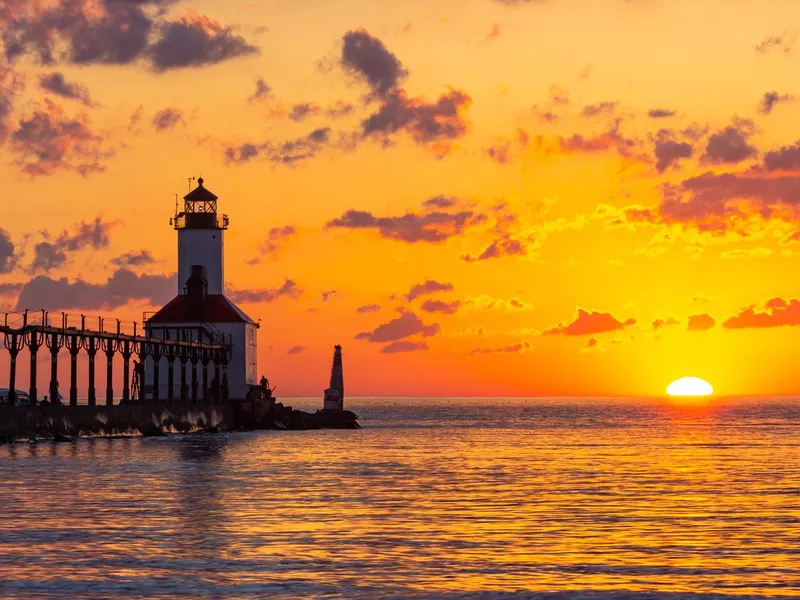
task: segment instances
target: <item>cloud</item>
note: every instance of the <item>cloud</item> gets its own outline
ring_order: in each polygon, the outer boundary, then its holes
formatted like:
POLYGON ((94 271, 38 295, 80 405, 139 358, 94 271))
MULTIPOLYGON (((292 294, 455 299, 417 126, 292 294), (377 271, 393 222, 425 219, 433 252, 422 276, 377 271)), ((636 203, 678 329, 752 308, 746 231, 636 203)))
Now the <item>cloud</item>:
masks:
POLYGON ((315 103, 308 102, 306 103, 295 104, 292 108, 289 114, 289 118, 297 122, 301 122, 307 118, 315 116, 321 113, 322 109, 319 105, 315 103))
POLYGON ((652 326, 654 330, 659 330, 665 327, 674 326, 678 325, 680 323, 675 319, 670 317, 665 320, 663 319, 657 319, 653 321, 652 326))
POLYGON ((586 118, 593 119, 593 118, 610 116, 614 113, 619 103, 616 102, 605 101, 597 104, 584 106, 581 115, 586 118))
POLYGON ((331 118, 339 118, 347 116, 354 112, 355 108, 353 104, 339 100, 331 104, 326 111, 326 115, 331 118))
POLYGON ((342 38, 342 52, 340 64, 345 71, 359 78, 368 84, 373 94, 379 97, 387 97, 391 91, 395 90, 408 74, 408 72, 397 57, 385 47, 382 41, 371 35, 364 29, 348 31, 342 38))
POLYGON ((753 157, 758 154, 757 148, 749 144, 749 138, 753 133, 754 129, 752 121, 741 119, 736 119, 733 125, 727 127, 711 135, 708 139, 706 149, 700 160, 705 164, 734 164, 753 157))
POLYGON ((15 246, 12 242, 9 233, 4 229, 0 227, 0 274, 6 274, 11 272, 15 267, 17 262, 17 258, 15 254, 15 246))
POLYGON ((304 352, 308 349, 304 346, 298 345, 299 346, 294 346, 290 348, 287 352, 287 354, 299 354, 304 352))
POLYGON ((155 260, 148 250, 141 250, 139 251, 130 251, 111 260, 110 264, 122 267, 150 265, 155 263, 155 260))
POLYGON ((794 101, 795 97, 789 94, 778 94, 775 90, 764 94, 758 108, 759 114, 767 115, 771 113, 776 105, 780 103, 785 103, 794 101))
POLYGON ((262 78, 258 78, 256 82, 256 89, 252 96, 249 99, 250 102, 257 102, 262 101, 266 99, 271 95, 272 89, 270 85, 262 78))
POLYGON ((15 162, 24 172, 33 177, 50 175, 59 170, 73 170, 85 176, 91 173, 106 171, 106 166, 101 162, 111 157, 114 153, 103 148, 103 138, 92 129, 92 125, 87 116, 83 115, 68 117, 59 105, 45 98, 44 104, 34 109, 33 113, 21 118, 16 129, 10 136, 10 151, 17 156, 15 162))
POLYGON ((176 125, 182 121, 182 113, 180 109, 174 108, 165 108, 155 114, 152 123, 156 131, 161 132, 171 130, 176 125))
POLYGON ((326 290, 321 293, 321 298, 323 302, 327 302, 330 299, 341 295, 339 293, 337 290, 326 290))
POLYGON ((0 60, 0 147, 2 147, 13 128, 12 123, 12 115, 14 108, 14 99, 16 95, 24 89, 24 80, 22 76, 8 67, 3 66, 0 60))
POLYGON ((261 252, 267 254, 276 254, 284 245, 289 240, 297 235, 297 231, 295 227, 291 225, 270 228, 265 241, 260 247, 261 252))
POLYGON ((511 345, 494 348, 478 348, 472 351, 471 354, 480 354, 503 353, 522 353, 532 350, 532 345, 526 341, 511 345))
POLYGON ((763 258, 774 255, 774 250, 767 248, 750 248, 748 249, 735 249, 723 252, 720 254, 720 258, 725 259, 754 258, 763 258))
POLYGON ((624 321, 619 320, 608 313, 604 313, 593 311, 588 311, 579 307, 576 318, 571 323, 561 323, 544 331, 544 335, 561 335, 576 336, 591 335, 621 330, 629 326, 636 324, 636 320, 631 318, 624 321))
POLYGON ((800 170, 800 140, 792 145, 783 146, 777 150, 767 152, 764 156, 763 162, 766 169, 770 171, 777 170, 800 170))
POLYGON ((174 275, 138 275, 126 269, 118 269, 106 282, 98 284, 91 283, 79 278, 71 282, 67 278, 55 279, 42 275, 36 277, 24 285, 18 296, 16 310, 29 309, 62 310, 66 309, 105 310, 114 309, 125 305, 132 300, 144 300, 153 306, 160 306, 169 300, 174 292, 174 275))
POLYGON ((728 329, 764 328, 800 325, 800 301, 793 299, 785 300, 776 296, 767 301, 758 311, 755 306, 748 307, 723 322, 722 327, 728 329))
POLYGON ((382 104, 377 111, 362 121, 362 136, 367 137, 378 137, 383 136, 386 144, 391 135, 401 132, 407 133, 416 144, 431 148, 440 159, 451 151, 450 142, 463 137, 469 129, 469 124, 466 120, 465 113, 472 103, 471 97, 464 91, 450 88, 433 102, 420 98, 410 98, 403 89, 392 90, 384 98, 382 104))
POLYGON ((710 315, 707 314, 691 315, 688 321, 687 331, 692 332, 701 332, 709 330, 715 326, 716 322, 710 315))
POLYGON ((299 298, 304 293, 294 281, 287 279, 279 288, 263 289, 255 289, 227 290, 232 301, 239 303, 271 303, 283 297, 295 299, 299 298))
POLYGON ((64 98, 78 101, 88 107, 95 106, 91 100, 88 88, 80 84, 67 82, 63 74, 59 72, 51 72, 53 73, 39 75, 39 85, 41 89, 47 91, 64 98))
POLYGON ((676 111, 660 108, 648 110, 648 117, 655 119, 669 118, 673 117, 677 114, 676 111))
POLYGON ((413 285, 406 296, 407 300, 410 302, 414 301, 415 299, 424 295, 429 295, 437 293, 454 291, 454 287, 452 283, 444 283, 433 280, 426 280, 425 282, 413 285))
POLYGON ((390 217, 376 217, 371 212, 358 210, 348 210, 339 218, 327 222, 324 228, 371 229, 376 230, 381 237, 392 240, 413 243, 419 242, 440 243, 463 232, 468 228, 486 222, 486 216, 469 210, 450 212, 435 210, 431 212, 419 213, 408 212, 402 216, 390 217))
POLYGON ((429 350, 429 346, 423 341, 400 340, 402 341, 396 341, 385 346, 379 351, 382 353, 390 354, 429 350))
POLYGON ((506 235, 501 238, 495 240, 480 253, 477 257, 467 254, 460 256, 461 260, 468 262, 482 261, 507 256, 525 256, 528 252, 528 246, 534 243, 535 239, 531 237, 523 241, 515 239, 508 235, 506 235))
MULTIPOLYGON (((71 230, 65 230, 53 241, 44 241, 36 244, 34 248, 34 258, 28 272, 34 273, 39 271, 48 272, 63 265, 67 262, 69 253, 73 253, 88 248, 98 250, 107 248, 110 244, 109 232, 114 226, 118 225, 120 221, 103 221, 100 216, 89 222, 82 221, 74 225, 71 230)), ((44 237, 49 238, 48 232, 43 232, 44 237)))
POLYGON ((676 166, 681 159, 691 158, 694 150, 692 144, 684 141, 678 141, 675 137, 673 130, 667 129, 661 129, 656 134, 654 140, 654 151, 656 159, 656 167, 660 174, 672 166, 676 166))
POLYGON ((224 27, 218 22, 206 16, 191 11, 187 16, 175 21, 165 23, 161 28, 161 36, 148 52, 154 69, 159 72, 180 68, 205 66, 215 64, 239 57, 259 54, 258 48, 250 44, 242 37, 233 33, 231 27, 224 27))
POLYGON ((423 207, 426 209, 445 209, 453 207, 458 203, 458 199, 454 197, 448 197, 441 195, 427 199, 423 203, 423 207))
POLYGON ((364 339, 374 343, 381 343, 392 342, 417 335, 424 337, 429 337, 434 336, 440 332, 440 325, 435 323, 427 326, 418 316, 411 312, 403 312, 400 316, 386 323, 379 325, 374 331, 359 333, 354 338, 360 340, 364 339))
POLYGON ((331 130, 327 127, 315 129, 307 135, 277 143, 270 141, 259 143, 246 143, 238 145, 225 145, 224 150, 225 160, 229 163, 244 163, 259 157, 269 161, 290 166, 312 158, 331 142, 331 130))
POLYGON ((382 308, 376 304, 369 304, 360 306, 355 310, 359 314, 367 314, 375 312, 379 312, 382 308))
POLYGON ((449 302, 440 300, 428 299, 421 304, 420 309, 424 312, 430 313, 451 314, 455 314, 462 305, 463 301, 456 300, 449 302))
POLYGON ((791 53, 797 42, 798 34, 798 30, 786 31, 781 36, 771 36, 766 38, 755 46, 756 53, 765 54, 773 50, 780 50, 786 54, 791 53))

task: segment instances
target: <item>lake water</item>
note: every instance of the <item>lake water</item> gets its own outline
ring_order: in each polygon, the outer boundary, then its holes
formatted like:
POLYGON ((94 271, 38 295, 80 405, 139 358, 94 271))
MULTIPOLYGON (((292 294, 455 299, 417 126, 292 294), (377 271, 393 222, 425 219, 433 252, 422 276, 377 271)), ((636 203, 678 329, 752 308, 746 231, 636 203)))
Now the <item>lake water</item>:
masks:
MULTIPOLYGON (((362 431, 263 432, 147 438, 81 440, 76 443, 0 446, 0 598, 8 598, 459 598, 643 598, 800 596, 800 400, 730 400, 691 409, 642 400, 584 400, 352 399, 347 405, 363 417, 362 431)), ((316 400, 289 402, 300 409, 319 404, 316 400)))

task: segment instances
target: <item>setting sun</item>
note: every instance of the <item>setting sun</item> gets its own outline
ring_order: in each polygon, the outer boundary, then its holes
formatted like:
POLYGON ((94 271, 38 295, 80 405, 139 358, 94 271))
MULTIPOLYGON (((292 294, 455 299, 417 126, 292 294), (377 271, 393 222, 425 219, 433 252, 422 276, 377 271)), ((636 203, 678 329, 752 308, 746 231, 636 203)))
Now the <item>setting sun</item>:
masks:
POLYGON ((667 394, 671 396, 688 397, 695 397, 708 396, 713 393, 713 388, 709 383, 702 379, 695 377, 686 377, 673 381, 667 388, 667 394))

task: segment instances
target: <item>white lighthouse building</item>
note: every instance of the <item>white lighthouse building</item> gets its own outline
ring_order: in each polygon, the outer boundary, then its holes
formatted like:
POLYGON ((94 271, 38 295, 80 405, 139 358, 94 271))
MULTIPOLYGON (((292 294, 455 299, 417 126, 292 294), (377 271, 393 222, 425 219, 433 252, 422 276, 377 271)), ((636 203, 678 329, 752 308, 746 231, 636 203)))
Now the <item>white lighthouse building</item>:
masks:
MULTIPOLYGON (((257 332, 259 325, 225 296, 224 261, 224 234, 229 225, 228 216, 218 214, 218 197, 204 187, 204 180, 199 177, 197 187, 185 196, 183 211, 177 212, 171 222, 178 235, 177 296, 145 321, 146 332, 152 337, 204 342, 223 338, 232 345, 229 359, 222 369, 222 381, 215 381, 218 390, 226 383, 228 398, 245 398, 251 387, 257 385, 257 332)), ((176 400, 181 399, 182 373, 179 359, 173 362, 173 376, 169 378, 169 363, 167 357, 160 356, 157 399, 161 402, 172 396, 176 400), (169 387, 170 379, 173 383, 171 394, 169 387)), ((145 389, 147 398, 154 399, 156 395, 154 387, 154 358, 148 357, 145 363, 145 389)), ((191 389, 194 374, 190 366, 187 378, 191 389)), ((214 365, 214 373, 221 371, 214 365)), ((202 390, 198 398, 205 397, 202 390)))

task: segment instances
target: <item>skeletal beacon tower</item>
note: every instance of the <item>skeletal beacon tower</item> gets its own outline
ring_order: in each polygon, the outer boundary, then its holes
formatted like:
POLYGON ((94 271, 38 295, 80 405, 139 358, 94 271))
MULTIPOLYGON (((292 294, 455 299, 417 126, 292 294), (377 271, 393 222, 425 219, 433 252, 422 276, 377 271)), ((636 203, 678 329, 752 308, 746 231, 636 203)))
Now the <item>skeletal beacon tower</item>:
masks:
MULTIPOLYGON (((232 350, 225 374, 230 398, 244 398, 252 385, 257 385, 257 324, 225 296, 224 261, 224 235, 229 225, 228 215, 218 215, 218 197, 205 187, 203 178, 198 178, 197 187, 184 196, 183 211, 177 212, 171 222, 178 235, 177 296, 147 320, 144 327, 152 337, 187 338, 200 342, 223 336, 231 342, 232 350)), ((166 399, 169 393, 166 358, 161 357, 158 395, 160 400, 166 399)), ((152 398, 153 382, 153 359, 149 358, 144 380, 152 398)), ((172 378, 174 398, 180 398, 181 375, 176 373, 172 378)), ((178 370, 178 360, 172 367, 178 370)))

